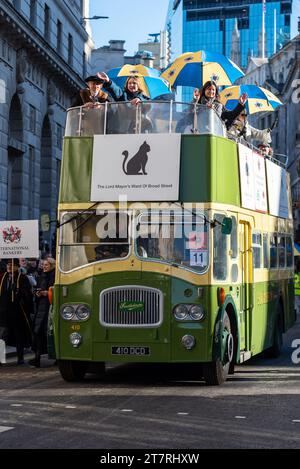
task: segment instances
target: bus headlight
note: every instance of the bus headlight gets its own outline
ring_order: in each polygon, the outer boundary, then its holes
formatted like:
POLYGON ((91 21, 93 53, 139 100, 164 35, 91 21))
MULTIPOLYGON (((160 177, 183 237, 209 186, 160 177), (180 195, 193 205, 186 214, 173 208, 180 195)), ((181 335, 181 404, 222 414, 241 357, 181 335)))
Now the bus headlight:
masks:
POLYGON ((180 321, 187 319, 188 315, 188 309, 184 304, 180 304, 174 308, 173 312, 175 319, 179 320, 180 321))
POLYGON ((205 318, 205 313, 204 309, 201 305, 189 304, 178 304, 173 310, 173 314, 176 320, 181 321, 201 321, 205 318))
POLYGON ((79 346, 82 342, 82 336, 78 333, 72 333, 69 338, 70 340, 71 345, 75 348, 79 347, 79 346))
POLYGON ((75 315, 75 310, 73 306, 69 305, 66 306, 62 308, 61 314, 64 320, 70 321, 74 319, 75 315))
POLYGON ((84 321, 88 319, 89 319, 90 315, 90 311, 88 307, 84 305, 79 305, 76 310, 76 313, 75 313, 79 321, 84 321))
POLYGON ((199 305, 194 305, 190 308, 189 313, 189 314, 192 320, 196 320, 199 321, 203 320, 203 319, 205 315, 203 308, 199 305))

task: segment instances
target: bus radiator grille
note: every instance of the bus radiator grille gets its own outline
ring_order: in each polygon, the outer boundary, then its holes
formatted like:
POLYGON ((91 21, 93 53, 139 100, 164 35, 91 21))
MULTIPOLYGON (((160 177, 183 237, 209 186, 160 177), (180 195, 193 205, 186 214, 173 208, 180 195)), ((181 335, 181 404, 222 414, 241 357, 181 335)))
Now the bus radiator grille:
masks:
POLYGON ((157 327, 163 322, 163 295, 161 291, 156 289, 144 287, 132 286, 123 286, 105 290, 100 293, 100 323, 105 326, 114 327, 157 327))

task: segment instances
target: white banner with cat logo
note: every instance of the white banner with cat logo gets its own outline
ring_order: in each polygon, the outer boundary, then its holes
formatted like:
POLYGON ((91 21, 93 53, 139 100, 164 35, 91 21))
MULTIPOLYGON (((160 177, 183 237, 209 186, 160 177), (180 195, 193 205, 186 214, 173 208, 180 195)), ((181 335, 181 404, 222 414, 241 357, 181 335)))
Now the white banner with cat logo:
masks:
POLYGON ((0 259, 32 258, 39 258, 39 235, 38 220, 31 220, 23 221, 17 220, 19 221, 0 221, 0 259))
POLYGON ((91 191, 91 201, 118 201, 120 197, 127 197, 127 201, 177 201, 179 197, 179 185, 181 138, 181 134, 136 134, 132 135, 108 135, 104 136, 96 135, 94 139, 91 191))

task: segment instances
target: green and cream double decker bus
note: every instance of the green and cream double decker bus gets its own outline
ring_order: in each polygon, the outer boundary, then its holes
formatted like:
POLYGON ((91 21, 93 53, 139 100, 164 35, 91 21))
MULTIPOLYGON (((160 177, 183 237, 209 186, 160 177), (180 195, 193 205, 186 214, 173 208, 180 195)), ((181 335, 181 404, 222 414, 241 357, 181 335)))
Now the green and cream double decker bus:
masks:
POLYGON ((203 378, 210 385, 222 384, 238 364, 263 351, 275 356, 280 353, 282 334, 295 322, 293 283, 293 227, 290 203, 288 175, 280 162, 265 158, 245 143, 228 139, 222 123, 212 109, 201 106, 186 109, 180 102, 151 102, 134 107, 127 103, 101 105, 95 109, 74 108, 69 110, 64 143, 58 213, 58 258, 50 328, 60 372, 65 381, 82 380, 91 366, 105 372, 105 362, 172 363, 195 363, 199 365, 199 379, 203 378))

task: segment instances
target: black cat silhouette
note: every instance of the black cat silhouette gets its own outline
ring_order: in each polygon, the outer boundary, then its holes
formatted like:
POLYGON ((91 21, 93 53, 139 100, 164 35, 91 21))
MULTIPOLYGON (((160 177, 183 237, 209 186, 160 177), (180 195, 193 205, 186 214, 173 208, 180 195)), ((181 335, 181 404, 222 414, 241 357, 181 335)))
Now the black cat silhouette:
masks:
POLYGON ((122 153, 125 157, 123 163, 123 172, 127 175, 147 175, 146 171, 146 167, 148 160, 148 153, 151 149, 148 143, 144 141, 137 153, 129 160, 127 164, 127 169, 126 166, 126 162, 128 158, 129 154, 126 150, 122 153))

